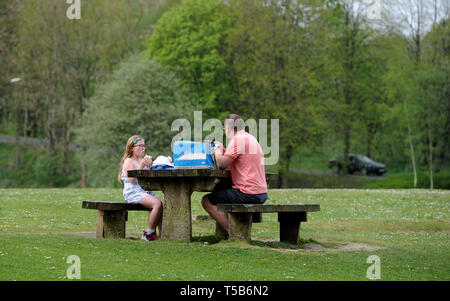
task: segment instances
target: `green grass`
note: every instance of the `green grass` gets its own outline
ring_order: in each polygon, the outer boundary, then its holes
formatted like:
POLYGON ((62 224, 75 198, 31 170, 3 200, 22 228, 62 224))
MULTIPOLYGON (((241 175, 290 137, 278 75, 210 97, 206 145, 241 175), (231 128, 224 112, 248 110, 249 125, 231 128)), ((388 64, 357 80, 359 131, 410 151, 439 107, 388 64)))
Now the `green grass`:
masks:
MULTIPOLYGON (((158 240, 150 243, 138 240, 142 230, 146 226, 147 214, 143 212, 130 212, 127 224, 128 239, 94 239, 97 214, 95 210, 81 209, 82 200, 95 200, 122 201, 121 189, 0 189, 0 280, 66 280, 66 270, 71 265, 66 262, 68 256, 77 255, 81 260, 81 280, 311 280, 366 280, 367 258, 371 255, 378 255, 381 260, 381 280, 450 280, 450 192, 439 190, 431 191, 425 190, 290 189, 269 191, 270 203, 279 204, 312 203, 321 204, 321 211, 309 214, 307 223, 301 223, 301 241, 297 247, 278 242, 278 225, 276 213, 263 215, 263 223, 253 224, 252 244, 235 241, 217 241, 213 236, 216 227, 211 220, 194 220, 193 225, 193 242, 171 241, 158 240), (370 250, 362 249, 348 251, 341 248, 354 244, 379 248, 370 250), (322 246, 320 251, 304 248, 311 243, 322 246)), ((192 210, 193 215, 205 215, 199 201, 204 193, 193 193, 192 210)))

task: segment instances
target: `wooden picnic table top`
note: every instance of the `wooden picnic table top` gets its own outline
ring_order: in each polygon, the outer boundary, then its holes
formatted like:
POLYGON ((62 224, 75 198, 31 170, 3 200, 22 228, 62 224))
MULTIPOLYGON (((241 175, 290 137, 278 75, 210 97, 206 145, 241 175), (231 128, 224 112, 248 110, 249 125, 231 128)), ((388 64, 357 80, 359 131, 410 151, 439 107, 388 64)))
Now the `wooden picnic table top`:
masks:
POLYGON ((229 170, 207 169, 173 169, 169 170, 128 170, 128 177, 138 177, 136 178, 143 177, 153 178, 166 177, 221 177, 225 178, 230 177, 231 174, 229 170))
POLYGON ((144 211, 148 211, 149 209, 140 204, 135 204, 123 202, 111 201, 83 201, 82 206, 82 208, 87 209, 94 209, 108 211, 106 210, 118 211, 133 210, 144 211))
MULTIPOLYGON (((139 178, 156 178, 173 177, 198 177, 202 178, 206 177, 223 178, 228 178, 232 176, 230 170, 210 169, 172 169, 170 170, 129 170, 127 174, 128 177, 139 178)), ((266 180, 270 180, 275 178, 279 175, 272 173, 266 173, 266 180)))

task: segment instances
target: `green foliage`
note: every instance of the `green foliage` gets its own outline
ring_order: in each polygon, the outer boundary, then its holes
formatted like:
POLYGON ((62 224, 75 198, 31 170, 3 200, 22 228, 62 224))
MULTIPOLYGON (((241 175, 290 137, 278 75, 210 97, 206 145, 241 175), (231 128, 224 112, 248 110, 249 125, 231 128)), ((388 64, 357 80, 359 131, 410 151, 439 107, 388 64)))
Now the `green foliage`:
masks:
MULTIPOLYGON (((2 1, 0 3, 0 65, 2 72, 0 76, 0 133, 45 139, 46 155, 33 162, 47 161, 46 156, 58 158, 60 163, 53 162, 48 166, 62 165, 63 174, 49 170, 46 176, 55 175, 55 179, 41 182, 49 186, 73 182, 64 174, 75 164, 79 163, 67 149, 69 144, 74 142, 74 129, 80 125, 81 116, 85 109, 86 100, 92 96, 98 85, 122 59, 142 49, 142 41, 149 34, 151 26, 157 19, 174 1, 166 1, 160 6, 160 1, 134 0, 92 0, 82 3, 81 20, 71 20, 67 18, 66 13, 69 6, 65 1, 42 0, 2 1), (10 81, 14 77, 22 77, 22 81, 11 85, 10 81), (9 121, 5 129, 5 120, 9 121)), ((22 181, 11 181, 17 183, 22 181)))
MULTIPOLYGON (((363 188, 373 188, 388 189, 399 188, 403 189, 414 188, 413 181, 413 176, 410 172, 409 174, 402 174, 390 176, 367 184, 363 188)), ((433 185, 435 189, 450 189, 450 173, 446 172, 442 172, 433 175, 433 185)), ((430 188, 430 178, 428 173, 423 172, 419 172, 417 182, 417 188, 430 188)))
POLYGON ((302 11, 302 4, 295 1, 287 1, 282 5, 277 1, 231 1, 231 7, 237 18, 236 24, 230 32, 227 42, 227 50, 231 58, 236 76, 237 96, 230 109, 246 118, 263 119, 278 119, 280 128, 279 135, 280 158, 277 167, 280 173, 286 172, 296 148, 306 143, 313 147, 320 139, 324 129, 322 107, 318 99, 322 85, 319 79, 320 75, 314 72, 315 53, 312 46, 314 33, 308 28, 299 27, 298 23, 308 23, 313 13, 302 11))
POLYGON ((151 57, 158 61, 164 66, 168 66, 178 74, 189 86, 198 98, 196 103, 205 113, 206 117, 216 117, 232 98, 233 94, 231 83, 232 76, 227 56, 223 53, 224 41, 233 22, 233 18, 228 7, 220 1, 214 0, 183 0, 182 3, 164 14, 157 23, 152 34, 146 44, 147 50, 143 51, 147 57, 151 57))
POLYGON ((350 152, 366 154, 371 157, 381 155, 376 153, 377 133, 383 132, 382 124, 383 104, 385 97, 385 88, 383 84, 383 76, 385 71, 386 57, 383 52, 382 48, 384 40, 378 36, 377 32, 370 27, 368 22, 358 10, 349 1, 327 1, 327 7, 320 12, 330 23, 323 22, 318 25, 324 37, 319 37, 326 48, 321 52, 325 61, 320 70, 324 77, 325 92, 326 113, 330 129, 329 134, 341 147, 335 155, 343 155, 345 159, 350 152))
POLYGON ((2 171, 2 176, 0 179, 0 187, 18 187, 25 188, 48 187, 78 187, 80 182, 79 171, 79 160, 72 160, 69 165, 68 172, 64 170, 61 162, 62 155, 59 151, 54 154, 50 155, 43 150, 27 146, 19 146, 19 166, 16 170, 13 165, 15 153, 15 146, 8 144, 0 143, 0 168, 2 171))
MULTIPOLYGON (((449 50, 449 18, 438 10, 435 15, 425 0, 417 0, 425 6, 419 19, 433 26, 429 29, 417 23, 419 36, 414 36, 406 31, 394 31, 389 28, 402 26, 394 20, 387 20, 387 26, 382 28, 367 20, 365 10, 368 4, 343 0, 253 0, 164 0, 93 0, 83 3, 81 20, 69 20, 66 16, 67 5, 64 1, 42 0, 0 1, 0 134, 45 138, 46 152, 27 150, 21 158, 21 170, 14 170, 9 161, 1 186, 47 186, 77 185, 82 162, 88 162, 89 184, 97 186, 117 186, 114 174, 127 136, 137 133, 147 136, 151 154, 170 154, 168 121, 180 117, 192 116, 190 109, 168 109, 166 105, 179 96, 169 88, 154 88, 153 82, 129 75, 143 72, 138 64, 119 75, 110 75, 130 53, 143 53, 145 57, 161 63, 160 72, 173 71, 190 92, 184 92, 188 107, 203 111, 204 118, 223 118, 229 112, 237 113, 246 119, 278 119, 280 123, 280 157, 277 165, 269 167, 283 176, 291 167, 321 169, 322 162, 346 152, 365 154, 387 165, 389 172, 409 172, 414 169, 438 174, 450 168, 449 148, 450 142, 450 110, 448 98, 449 50), (76 141, 84 145, 97 147, 76 155, 67 151, 68 145, 76 141), (132 90, 135 82, 150 87, 148 91, 132 90), (156 106, 136 101, 141 97, 155 100, 156 106), (15 76, 25 79, 13 85, 8 81, 15 76), (33 171, 22 169, 22 162, 27 162, 33 171), (111 99, 115 102, 96 102, 96 98, 111 99), (80 118, 88 107, 88 117, 80 118), (87 127, 83 133, 73 129, 87 127)), ((288 175, 286 184, 295 181, 288 175)), ((331 181, 319 180, 324 186, 331 181)))
POLYGON ((174 74, 163 68, 157 62, 135 55, 120 64, 112 76, 111 80, 98 88, 95 95, 88 102, 87 109, 83 117, 83 125, 77 132, 77 141, 83 146, 88 148, 84 158, 88 167, 89 185, 98 186, 109 186, 113 184, 118 172, 120 161, 129 137, 136 134, 141 135, 146 140, 147 152, 154 157, 161 155, 171 155, 171 142, 174 135, 171 131, 172 122, 187 115, 191 115, 192 109, 190 92, 174 74))

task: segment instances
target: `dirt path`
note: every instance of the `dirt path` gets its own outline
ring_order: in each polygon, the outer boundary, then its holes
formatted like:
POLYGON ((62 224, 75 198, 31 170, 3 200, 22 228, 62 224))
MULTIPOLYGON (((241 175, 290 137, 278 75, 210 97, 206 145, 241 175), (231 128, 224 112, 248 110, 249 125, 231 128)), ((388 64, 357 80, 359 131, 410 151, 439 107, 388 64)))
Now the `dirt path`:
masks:
POLYGON ((376 250, 383 249, 382 247, 367 245, 366 244, 352 243, 347 244, 329 248, 324 247, 318 244, 312 243, 308 243, 304 245, 306 250, 321 251, 372 251, 376 250))

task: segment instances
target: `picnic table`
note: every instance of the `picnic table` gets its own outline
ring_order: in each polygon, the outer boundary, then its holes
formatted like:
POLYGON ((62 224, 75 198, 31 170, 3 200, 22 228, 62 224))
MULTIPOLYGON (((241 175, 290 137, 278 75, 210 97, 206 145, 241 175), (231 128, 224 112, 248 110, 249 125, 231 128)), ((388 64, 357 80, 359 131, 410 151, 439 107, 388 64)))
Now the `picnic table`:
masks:
POLYGON ((139 185, 144 189, 148 191, 158 190, 163 192, 164 196, 164 201, 163 220, 161 238, 172 240, 181 240, 192 241, 191 195, 194 191, 201 192, 211 192, 217 184, 230 185, 231 181, 231 175, 229 170, 197 169, 174 169, 172 170, 132 170, 128 171, 128 177, 137 178, 139 185))
MULTIPOLYGON (((164 194, 164 201, 163 220, 161 238, 172 240, 179 240, 192 241, 191 195, 194 191, 207 192, 217 189, 228 189, 231 185, 231 175, 229 170, 195 169, 174 169, 172 170, 128 170, 128 177, 137 178, 139 185, 146 190, 161 190, 164 194)), ((299 239, 300 224, 307 221, 307 213, 321 210, 319 204, 271 204, 267 205, 245 204, 218 204, 219 211, 228 212, 230 219, 230 237, 251 241, 251 233, 252 223, 262 221, 261 213, 278 213, 278 220, 280 224, 280 241, 297 244, 299 239)), ((124 238, 128 210, 149 210, 140 204, 130 204, 123 202, 83 201, 82 207, 86 209, 95 209, 99 211, 97 227, 97 237, 124 238)), ((216 222, 216 235, 225 236, 224 230, 216 222)), ((275 174, 266 173, 266 181, 276 178, 275 174)))

